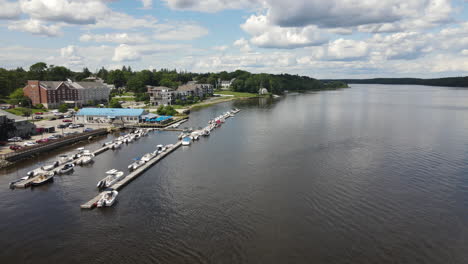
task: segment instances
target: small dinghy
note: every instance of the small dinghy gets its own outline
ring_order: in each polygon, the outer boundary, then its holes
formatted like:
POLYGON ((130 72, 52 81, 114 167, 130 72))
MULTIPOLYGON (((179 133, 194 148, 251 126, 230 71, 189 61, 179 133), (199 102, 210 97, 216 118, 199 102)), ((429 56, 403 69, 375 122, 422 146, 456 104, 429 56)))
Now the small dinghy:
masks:
POLYGON ((105 173, 109 175, 104 178, 104 179, 98 182, 97 187, 100 189, 107 188, 111 186, 115 183, 117 182, 124 177, 124 173, 115 169, 113 169, 108 171, 105 173))
POLYGON ((53 182, 53 178, 55 174, 54 172, 48 172, 42 175, 38 176, 38 178, 32 181, 31 184, 33 186, 37 186, 45 184, 51 182, 53 182))
POLYGON ((105 147, 103 146, 109 146, 113 144, 113 142, 106 142, 101 146, 105 147))
POLYGON ((40 168, 45 171, 50 171, 55 168, 60 164, 58 163, 60 162, 56 161, 52 164, 51 165, 47 165, 40 168))
POLYGON ((206 136, 205 137, 210 135, 210 130, 209 129, 205 129, 204 131, 203 129, 202 136, 206 136))
POLYGON ((112 146, 112 149, 117 149, 121 147, 122 143, 119 141, 115 142, 112 146))
POLYGON ((58 172, 60 174, 65 174, 70 172, 74 170, 74 167, 75 165, 71 163, 68 163, 64 165, 58 172))
POLYGON ((128 166, 128 169, 131 171, 135 170, 145 164, 145 161, 141 160, 138 160, 128 166))
POLYGON ((113 205, 115 201, 118 194, 119 193, 115 190, 111 190, 113 191, 107 191, 103 192, 101 198, 97 201, 96 206, 100 208, 103 207, 109 207, 113 205))

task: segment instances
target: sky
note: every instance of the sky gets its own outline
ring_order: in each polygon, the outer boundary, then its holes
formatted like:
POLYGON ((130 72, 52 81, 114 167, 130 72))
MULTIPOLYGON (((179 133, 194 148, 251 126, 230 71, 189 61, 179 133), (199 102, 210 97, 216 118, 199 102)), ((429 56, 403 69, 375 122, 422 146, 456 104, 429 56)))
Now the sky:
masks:
POLYGON ((231 71, 238 69, 254 72, 300 74, 322 79, 329 78, 415 77, 428 78, 468 75, 468 0, 236 0, 10 0, 0 0, 0 67, 9 69, 19 67, 28 68, 31 64, 41 61, 51 65, 62 65, 78 71, 87 66, 93 73, 103 66, 112 70, 129 64, 134 70, 166 68, 196 72, 210 72, 231 71))

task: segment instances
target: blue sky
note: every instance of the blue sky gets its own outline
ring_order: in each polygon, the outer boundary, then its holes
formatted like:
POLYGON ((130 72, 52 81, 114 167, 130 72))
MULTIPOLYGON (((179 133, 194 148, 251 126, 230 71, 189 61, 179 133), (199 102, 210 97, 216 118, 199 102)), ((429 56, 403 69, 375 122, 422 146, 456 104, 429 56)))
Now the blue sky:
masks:
POLYGON ((200 72, 215 72, 241 69, 254 72, 301 74, 319 78, 419 77, 425 78, 468 75, 468 1, 464 0, 241 0, 234 1, 214 0, 0 0, 0 68, 26 67, 40 60, 55 65, 63 65, 78 71, 87 66, 92 72, 101 67, 116 68, 129 65, 134 69, 154 69, 167 68, 200 72))

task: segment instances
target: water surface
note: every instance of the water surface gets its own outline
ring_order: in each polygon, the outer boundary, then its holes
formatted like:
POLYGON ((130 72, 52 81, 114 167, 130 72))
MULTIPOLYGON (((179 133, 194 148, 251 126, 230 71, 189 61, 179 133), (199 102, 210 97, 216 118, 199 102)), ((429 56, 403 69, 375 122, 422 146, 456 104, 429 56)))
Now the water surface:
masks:
MULTIPOLYGON (((0 176, 0 263, 308 263, 468 263, 468 90, 421 86, 353 85, 351 89, 303 94, 290 94, 278 100, 257 99, 220 104, 191 113, 190 121, 182 125, 197 127, 234 106, 243 110, 207 137, 189 147, 180 148, 122 190, 114 207, 101 210, 80 210, 79 205, 98 194, 95 185, 109 168, 125 169, 132 159, 153 150, 157 144, 175 143, 177 132, 157 132, 119 150, 99 155, 92 166, 77 169, 72 175, 58 176, 53 184, 26 190, 8 190, 8 182, 22 176, 30 169, 53 160, 58 152, 28 161, 22 166, 4 171, 0 176)), ((109 135, 87 146, 92 150, 113 137, 109 135)))

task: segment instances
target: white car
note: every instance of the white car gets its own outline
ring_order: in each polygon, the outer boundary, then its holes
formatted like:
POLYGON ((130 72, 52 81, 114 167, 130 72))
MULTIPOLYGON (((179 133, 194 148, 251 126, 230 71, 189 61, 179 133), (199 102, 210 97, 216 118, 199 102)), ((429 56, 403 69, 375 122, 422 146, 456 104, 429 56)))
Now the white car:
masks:
POLYGON ((39 144, 31 141, 27 141, 29 142, 26 142, 22 145, 27 147, 28 146, 33 146, 39 144))
POLYGON ((8 142, 17 142, 22 141, 22 138, 20 137, 14 137, 9 139, 8 138, 8 142))

